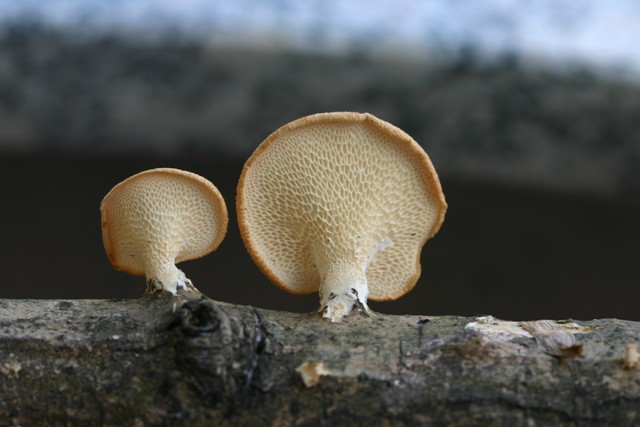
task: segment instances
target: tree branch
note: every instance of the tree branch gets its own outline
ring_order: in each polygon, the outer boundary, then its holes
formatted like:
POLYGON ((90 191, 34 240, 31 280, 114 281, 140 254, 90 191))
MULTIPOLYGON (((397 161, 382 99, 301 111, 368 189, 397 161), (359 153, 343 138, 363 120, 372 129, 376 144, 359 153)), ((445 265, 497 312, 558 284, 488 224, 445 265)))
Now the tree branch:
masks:
POLYGON ((625 363, 625 344, 636 344, 640 338, 640 323, 611 319, 582 322, 506 322, 488 318, 371 315, 356 314, 334 325, 315 315, 277 312, 217 302, 192 294, 121 301, 107 300, 0 300, 0 425, 253 425, 435 425, 444 424, 481 425, 497 422, 504 425, 548 425, 583 424, 634 425, 640 423, 640 370, 628 345, 625 363))

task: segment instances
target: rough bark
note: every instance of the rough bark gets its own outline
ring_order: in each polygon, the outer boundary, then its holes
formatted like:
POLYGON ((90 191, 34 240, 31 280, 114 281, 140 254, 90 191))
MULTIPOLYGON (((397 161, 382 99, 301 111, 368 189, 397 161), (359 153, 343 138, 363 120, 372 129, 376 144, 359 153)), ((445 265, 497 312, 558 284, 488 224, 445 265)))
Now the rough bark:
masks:
POLYGON ((640 340, 640 323, 612 319, 581 322, 500 322, 491 318, 367 315, 357 313, 341 323, 331 324, 314 314, 295 314, 220 303, 195 295, 146 297, 139 300, 0 300, 0 425, 120 426, 164 425, 279 426, 360 425, 373 426, 398 425, 640 425, 640 372, 630 351, 626 365, 622 361, 625 345, 640 340))

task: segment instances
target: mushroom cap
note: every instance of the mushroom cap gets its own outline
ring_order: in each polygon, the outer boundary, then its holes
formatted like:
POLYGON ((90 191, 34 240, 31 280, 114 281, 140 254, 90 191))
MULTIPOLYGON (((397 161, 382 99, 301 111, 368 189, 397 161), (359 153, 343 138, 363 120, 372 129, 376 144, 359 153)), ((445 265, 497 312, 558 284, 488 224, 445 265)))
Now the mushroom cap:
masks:
POLYGON ((228 220, 227 208, 223 198, 215 186, 208 180, 194 173, 172 168, 158 168, 145 171, 132 176, 118 184, 105 196, 100 206, 102 221, 102 234, 104 246, 109 259, 115 269, 135 275, 146 275, 149 254, 159 254, 169 262, 175 263, 201 257, 216 249, 223 240, 227 230, 228 220))
POLYGON ((369 290, 369 298, 375 301, 394 300, 413 288, 420 274, 420 251, 425 242, 438 231, 443 221, 447 206, 436 171, 424 150, 408 135, 398 128, 369 114, 338 112, 316 114, 293 121, 274 132, 259 146, 245 164, 238 185, 237 210, 241 236, 252 258, 271 281, 284 290, 298 295, 318 291, 329 264, 347 262, 365 271, 369 290))

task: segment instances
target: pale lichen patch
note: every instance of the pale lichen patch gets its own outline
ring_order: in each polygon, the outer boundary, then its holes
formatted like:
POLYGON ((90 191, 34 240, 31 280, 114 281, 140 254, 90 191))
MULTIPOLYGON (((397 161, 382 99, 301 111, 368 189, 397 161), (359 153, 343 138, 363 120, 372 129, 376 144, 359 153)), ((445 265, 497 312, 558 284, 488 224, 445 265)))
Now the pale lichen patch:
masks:
POLYGON ((500 320, 492 316, 483 316, 478 318, 473 322, 468 323, 465 327, 465 329, 477 332, 483 335, 487 335, 500 340, 510 341, 520 337, 534 338, 532 335, 520 326, 520 322, 500 320))
POLYGON ((533 322, 511 321, 498 319, 492 316, 482 316, 471 322, 466 325, 465 329, 478 332, 484 335, 490 336, 496 339, 510 341, 521 337, 530 338, 538 337, 545 335, 562 333, 575 334, 592 332, 592 328, 587 326, 580 325, 572 321, 564 321, 542 320, 533 322))
POLYGON ((539 348, 545 353, 555 357, 566 358, 583 356, 583 345, 576 342, 575 334, 593 332, 591 327, 580 325, 572 321, 562 321, 544 320, 524 322, 499 320, 491 316, 483 316, 466 325, 465 329, 477 332, 482 336, 497 341, 506 342, 515 340, 519 338, 534 338, 539 348))

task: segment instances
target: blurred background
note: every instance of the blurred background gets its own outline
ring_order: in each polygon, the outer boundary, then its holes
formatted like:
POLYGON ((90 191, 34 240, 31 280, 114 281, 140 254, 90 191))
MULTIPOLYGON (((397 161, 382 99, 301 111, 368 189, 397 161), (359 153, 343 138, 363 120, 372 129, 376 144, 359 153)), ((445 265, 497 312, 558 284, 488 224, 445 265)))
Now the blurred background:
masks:
POLYGON ((317 308, 317 294, 294 298, 271 285, 249 258, 240 239, 235 218, 235 189, 244 161, 264 138, 283 124, 310 113, 347 110, 369 112, 404 129, 426 149, 439 173, 450 208, 440 233, 426 244, 422 254, 422 275, 413 292, 395 302, 372 304, 372 309, 386 313, 492 315, 510 319, 615 317, 640 321, 640 49, 640 3, 635 1, 559 0, 456 0, 367 0, 277 0, 218 2, 199 0, 27 0, 0 4, 0 298, 137 298, 144 292, 144 279, 113 271, 101 242, 99 202, 114 184, 144 169, 169 166, 193 171, 211 180, 222 191, 230 212, 230 230, 218 251, 202 259, 179 265, 201 290, 214 299, 272 309, 306 312, 317 308))

